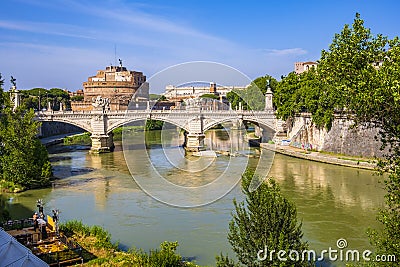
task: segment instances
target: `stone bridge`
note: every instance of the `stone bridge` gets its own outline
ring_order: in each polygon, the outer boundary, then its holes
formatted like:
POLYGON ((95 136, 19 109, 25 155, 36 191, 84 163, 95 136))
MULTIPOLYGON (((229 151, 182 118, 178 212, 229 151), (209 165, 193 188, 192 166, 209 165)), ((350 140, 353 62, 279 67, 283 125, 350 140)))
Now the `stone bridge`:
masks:
POLYGON ((113 143, 112 131, 117 128, 126 124, 137 121, 150 120, 158 120, 170 123, 179 127, 185 130, 185 148, 189 151, 197 151, 202 149, 204 145, 204 132, 218 124, 226 122, 241 123, 245 121, 251 122, 265 129, 266 128, 273 133, 280 132, 281 123, 277 120, 273 109, 262 111, 228 110, 203 110, 200 108, 189 110, 153 110, 149 109, 141 110, 114 111, 106 110, 80 111, 42 111, 36 113, 36 120, 41 121, 54 121, 68 123, 79 127, 91 133, 92 145, 92 150, 96 152, 106 152, 112 150, 114 146, 113 143))

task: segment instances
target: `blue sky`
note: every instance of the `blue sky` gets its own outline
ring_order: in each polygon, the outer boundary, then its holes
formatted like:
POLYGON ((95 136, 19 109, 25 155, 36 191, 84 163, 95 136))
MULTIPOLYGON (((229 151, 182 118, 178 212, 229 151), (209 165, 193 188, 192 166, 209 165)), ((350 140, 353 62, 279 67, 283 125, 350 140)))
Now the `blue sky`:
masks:
POLYGON ((299 61, 318 60, 321 49, 327 49, 335 33, 339 33, 345 23, 351 24, 357 11, 373 33, 381 33, 392 38, 399 35, 400 15, 400 1, 343 0, 329 1, 193 1, 139 1, 117 0, 100 1, 54 0, 50 1, 34 0, 2 1, 0 21, 0 71, 6 80, 5 89, 10 88, 9 79, 10 75, 16 77, 19 88, 43 87, 47 88, 56 87, 72 90, 80 89, 87 78, 111 63, 115 63, 114 48, 117 47, 117 58, 121 58, 129 69, 139 70, 149 77, 169 66, 190 61, 211 61, 226 64, 241 71, 252 79, 262 75, 269 74, 277 78, 292 71, 294 62, 299 61))

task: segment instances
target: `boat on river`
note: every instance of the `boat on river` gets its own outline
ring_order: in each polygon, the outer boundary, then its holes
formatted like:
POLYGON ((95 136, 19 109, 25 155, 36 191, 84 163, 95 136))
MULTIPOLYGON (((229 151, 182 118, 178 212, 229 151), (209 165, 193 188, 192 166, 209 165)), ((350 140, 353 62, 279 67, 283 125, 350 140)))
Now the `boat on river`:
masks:
POLYGON ((217 157, 217 153, 214 151, 210 150, 207 150, 203 151, 193 152, 192 156, 205 157, 217 157))

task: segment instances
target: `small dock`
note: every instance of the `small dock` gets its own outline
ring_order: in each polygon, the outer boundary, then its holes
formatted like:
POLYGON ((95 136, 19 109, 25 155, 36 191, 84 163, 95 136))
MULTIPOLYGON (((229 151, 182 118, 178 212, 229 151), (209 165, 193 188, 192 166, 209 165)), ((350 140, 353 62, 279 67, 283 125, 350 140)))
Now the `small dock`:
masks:
POLYGON ((81 246, 73 240, 69 239, 61 233, 57 235, 53 220, 48 215, 47 222, 42 219, 42 224, 36 230, 34 226, 34 221, 32 218, 20 220, 12 220, 5 222, 0 225, 7 233, 13 237, 20 243, 32 251, 33 254, 45 262, 50 266, 63 266, 74 265, 78 263, 83 263, 82 250, 81 246))

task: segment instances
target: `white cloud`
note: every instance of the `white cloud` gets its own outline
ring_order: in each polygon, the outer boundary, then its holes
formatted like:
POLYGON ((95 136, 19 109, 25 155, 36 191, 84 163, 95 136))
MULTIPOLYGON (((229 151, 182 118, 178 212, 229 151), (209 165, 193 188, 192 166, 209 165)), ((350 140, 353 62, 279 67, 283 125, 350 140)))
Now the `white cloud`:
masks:
POLYGON ((72 25, 55 23, 45 23, 29 21, 12 21, 0 20, 0 28, 11 30, 15 30, 36 33, 52 35, 56 35, 69 37, 89 39, 94 39, 91 32, 86 29, 82 27, 72 25))
POLYGON ((288 49, 262 49, 263 52, 268 55, 273 56, 293 56, 291 55, 297 56, 307 54, 307 51, 301 48, 290 48, 288 49))
MULTIPOLYGON (((241 43, 237 43, 199 30, 188 23, 152 13, 146 12, 136 6, 121 6, 119 1, 114 5, 104 5, 98 6, 76 1, 55 1, 45 3, 55 12, 59 9, 67 10, 73 14, 85 18, 85 24, 76 25, 75 20, 71 19, 61 23, 30 21, 15 21, 0 20, 0 28, 37 34, 71 37, 71 42, 62 42, 55 38, 41 39, 32 34, 29 38, 13 33, 3 37, 0 46, 0 70, 6 70, 13 74, 19 74, 19 81, 24 87, 35 86, 57 86, 73 89, 80 88, 82 83, 89 75, 94 75, 97 70, 114 61, 114 43, 118 49, 118 58, 122 58, 127 67, 144 72, 148 77, 157 72, 169 66, 185 62, 202 60, 218 62, 230 65, 238 69, 252 78, 267 74, 277 77, 292 70, 294 57, 308 53, 304 49, 298 48, 276 49, 262 49, 254 50, 241 43)), ((43 1, 34 2, 43 9, 43 1)), ((147 5, 145 10, 152 10, 147 5)))

